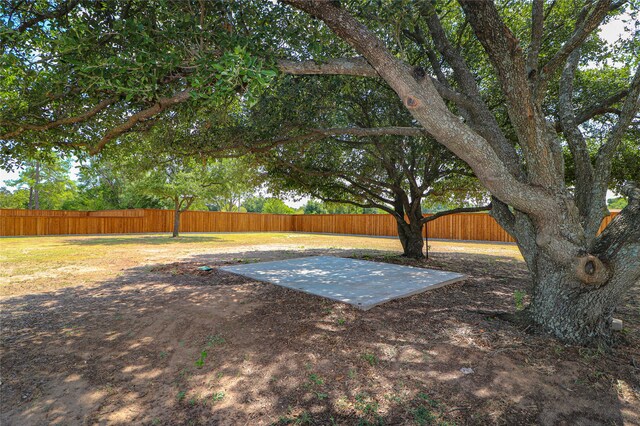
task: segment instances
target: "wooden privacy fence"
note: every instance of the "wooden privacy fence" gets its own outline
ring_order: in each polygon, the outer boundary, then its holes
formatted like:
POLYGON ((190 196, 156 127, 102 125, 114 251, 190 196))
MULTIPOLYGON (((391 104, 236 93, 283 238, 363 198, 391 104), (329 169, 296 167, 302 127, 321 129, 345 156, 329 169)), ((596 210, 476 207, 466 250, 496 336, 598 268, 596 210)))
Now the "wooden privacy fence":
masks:
MULTIPOLYGON (((17 210, 0 209, 0 236, 59 235, 82 234, 114 234, 171 232, 173 223, 173 210, 144 209, 93 211, 17 210)), ((181 214, 180 232, 301 232, 389 236, 397 236, 396 222, 390 214, 280 215, 276 214, 188 211, 181 214)), ((510 242, 515 241, 486 213, 471 213, 447 215, 428 223, 426 231, 429 238, 510 242)), ((614 212, 602 222, 602 230, 617 213, 614 212)))

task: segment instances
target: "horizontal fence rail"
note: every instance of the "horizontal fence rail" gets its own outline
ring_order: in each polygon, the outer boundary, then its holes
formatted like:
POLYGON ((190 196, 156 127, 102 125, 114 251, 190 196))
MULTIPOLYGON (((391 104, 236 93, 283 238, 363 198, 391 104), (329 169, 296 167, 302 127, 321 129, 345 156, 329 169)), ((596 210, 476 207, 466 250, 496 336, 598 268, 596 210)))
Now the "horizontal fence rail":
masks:
MULTIPOLYGON (((397 236, 397 227, 395 219, 390 214, 333 214, 311 215, 288 215, 253 213, 187 211, 181 214, 180 232, 296 232, 386 236, 397 236)), ((154 209, 139 209, 96 211, 67 211, 0 209, 0 236, 66 235, 77 234, 115 234, 172 232, 174 211, 154 209)), ((424 233, 430 238, 458 240, 468 240, 514 242, 513 238, 487 213, 467 213, 447 215, 427 223, 424 233)), ((602 222, 601 231, 613 218, 617 212, 613 212, 602 222)))

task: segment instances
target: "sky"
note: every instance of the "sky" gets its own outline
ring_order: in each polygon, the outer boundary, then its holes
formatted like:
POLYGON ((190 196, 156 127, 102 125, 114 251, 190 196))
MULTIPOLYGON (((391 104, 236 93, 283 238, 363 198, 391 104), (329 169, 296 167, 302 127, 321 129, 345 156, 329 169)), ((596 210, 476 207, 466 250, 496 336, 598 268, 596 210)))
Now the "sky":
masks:
MULTIPOLYGON (((622 19, 615 19, 602 26, 601 31, 601 37, 606 40, 610 44, 612 44, 622 37, 626 39, 632 37, 632 33, 630 31, 626 31, 622 19)), ((18 177, 18 171, 10 172, 0 168, 0 186, 5 186, 4 181, 15 179, 18 177)), ((293 200, 287 200, 288 204, 296 208, 306 203, 307 199, 307 197, 297 201, 293 200)), ((75 166, 72 170, 72 177, 76 178, 77 169, 75 166)), ((610 190, 607 196, 609 198, 615 196, 610 190)))

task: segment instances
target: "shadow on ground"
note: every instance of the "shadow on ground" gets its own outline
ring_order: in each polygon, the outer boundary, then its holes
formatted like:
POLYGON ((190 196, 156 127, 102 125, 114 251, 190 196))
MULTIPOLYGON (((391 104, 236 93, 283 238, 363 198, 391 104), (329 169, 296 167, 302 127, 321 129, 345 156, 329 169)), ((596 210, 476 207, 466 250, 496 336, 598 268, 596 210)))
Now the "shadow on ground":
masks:
POLYGON ((362 311, 343 304, 220 271, 215 266, 244 262, 328 254, 412 264, 416 262, 373 251, 351 250, 310 250, 294 252, 276 250, 194 256, 186 261, 133 268, 118 278, 91 288, 78 287, 2 300, 1 424, 253 424, 547 424, 632 424, 640 420, 638 361, 639 352, 637 291, 620 313, 631 327, 614 352, 607 353, 564 345, 486 314, 492 311, 515 311, 513 291, 529 289, 530 282, 523 263, 494 256, 435 253, 425 266, 469 274, 469 280, 362 311), (210 271, 199 270, 204 265, 215 267, 210 271))

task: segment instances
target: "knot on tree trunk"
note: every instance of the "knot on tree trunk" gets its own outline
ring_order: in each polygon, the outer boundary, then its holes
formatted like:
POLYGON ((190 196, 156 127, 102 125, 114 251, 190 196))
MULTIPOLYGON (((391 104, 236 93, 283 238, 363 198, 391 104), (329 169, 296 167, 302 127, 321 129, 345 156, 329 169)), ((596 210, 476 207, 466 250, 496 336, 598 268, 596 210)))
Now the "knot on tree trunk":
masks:
POLYGON ((408 96, 405 100, 405 106, 409 109, 413 109, 417 108, 420 104, 420 101, 416 98, 412 96, 408 96))
POLYGON ((609 269, 598 257, 588 254, 589 255, 582 256, 577 259, 575 270, 576 276, 585 284, 596 286, 606 283, 609 279, 610 273, 609 269))

